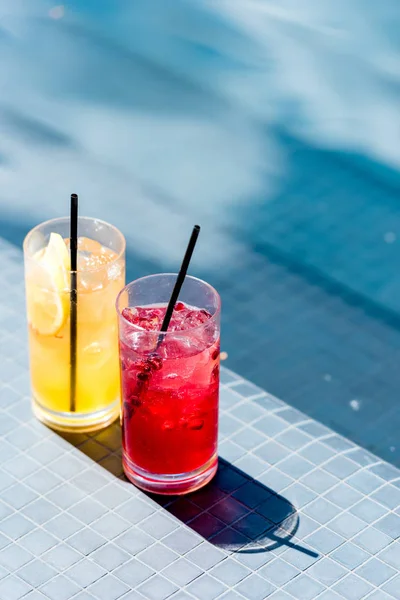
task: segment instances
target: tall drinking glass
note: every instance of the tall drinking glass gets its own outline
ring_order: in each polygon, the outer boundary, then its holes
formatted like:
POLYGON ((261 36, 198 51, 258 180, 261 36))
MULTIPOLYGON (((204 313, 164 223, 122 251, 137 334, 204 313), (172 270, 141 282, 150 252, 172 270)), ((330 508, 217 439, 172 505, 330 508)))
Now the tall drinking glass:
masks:
POLYGON ((139 279, 126 286, 118 296, 117 305, 119 320, 122 407, 123 467, 126 475, 134 484, 148 491, 165 494, 183 494, 202 487, 212 478, 217 469, 220 332, 220 298, 215 289, 205 282, 190 276, 186 277, 167 332, 160 335, 161 325, 177 274, 158 274, 139 279))
POLYGON ((123 235, 112 225, 94 218, 78 217, 78 241, 76 335, 75 343, 71 337, 71 304, 70 287, 71 277, 69 247, 70 218, 60 218, 42 223, 29 232, 24 241, 25 280, 29 336, 30 370, 34 413, 43 422, 56 429, 66 431, 91 431, 104 427, 118 417, 120 409, 120 382, 118 358, 118 323, 115 311, 115 299, 125 283, 125 240, 123 235), (73 361, 71 363, 71 342, 75 348, 73 361))

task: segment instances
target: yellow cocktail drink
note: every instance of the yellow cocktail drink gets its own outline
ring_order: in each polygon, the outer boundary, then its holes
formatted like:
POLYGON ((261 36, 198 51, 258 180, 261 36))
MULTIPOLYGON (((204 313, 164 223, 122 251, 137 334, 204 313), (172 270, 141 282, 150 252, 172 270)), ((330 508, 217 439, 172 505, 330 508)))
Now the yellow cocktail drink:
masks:
POLYGON ((76 372, 74 403, 71 407, 70 267, 69 240, 63 227, 68 225, 68 219, 61 219, 41 225, 28 234, 24 244, 25 256, 25 272, 31 379, 34 412, 39 419, 56 429, 79 431, 90 431, 103 427, 118 417, 120 408, 120 381, 118 355, 118 331, 115 299, 125 282, 124 238, 115 228, 101 221, 80 217, 78 231, 85 234, 78 237, 76 372))

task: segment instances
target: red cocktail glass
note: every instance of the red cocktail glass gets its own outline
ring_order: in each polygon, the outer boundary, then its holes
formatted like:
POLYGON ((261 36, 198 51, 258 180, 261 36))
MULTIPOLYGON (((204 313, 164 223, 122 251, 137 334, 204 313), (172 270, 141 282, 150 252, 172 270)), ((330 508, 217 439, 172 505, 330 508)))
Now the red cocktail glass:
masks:
POLYGON ((160 274, 142 278, 131 283, 122 290, 117 300, 119 324, 122 410, 121 415, 123 450, 123 465, 126 476, 136 485, 148 491, 166 494, 183 494, 202 487, 212 478, 217 469, 217 452, 220 338, 220 298, 215 289, 205 282, 190 276, 186 277, 167 332, 161 334, 160 329, 177 274, 160 274))

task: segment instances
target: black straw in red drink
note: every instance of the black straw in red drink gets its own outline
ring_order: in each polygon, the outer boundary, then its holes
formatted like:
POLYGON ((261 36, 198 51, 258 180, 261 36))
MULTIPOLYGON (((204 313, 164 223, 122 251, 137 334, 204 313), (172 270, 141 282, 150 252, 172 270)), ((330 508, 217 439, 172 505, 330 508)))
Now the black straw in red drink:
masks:
POLYGON ((200 232, 200 226, 195 224, 185 253, 177 279, 172 292, 161 328, 161 333, 158 339, 157 350, 164 338, 163 334, 167 331, 173 312, 174 308, 179 296, 184 280, 186 276, 192 255, 200 232))
POLYGON ((70 256, 71 260, 70 283, 70 411, 75 413, 76 407, 76 383, 77 361, 77 256, 78 234, 78 198, 77 194, 71 194, 70 217, 70 256))

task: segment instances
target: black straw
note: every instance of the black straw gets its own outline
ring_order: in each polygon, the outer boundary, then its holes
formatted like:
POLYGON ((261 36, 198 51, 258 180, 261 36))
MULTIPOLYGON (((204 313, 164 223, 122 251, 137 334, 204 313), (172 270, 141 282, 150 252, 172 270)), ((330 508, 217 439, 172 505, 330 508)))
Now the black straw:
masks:
POLYGON ((157 349, 160 345, 164 337, 163 333, 167 331, 173 312, 174 308, 179 296, 189 265, 200 231, 200 225, 195 225, 192 232, 180 269, 179 273, 170 298, 164 319, 161 328, 161 333, 158 338, 157 349))
POLYGON ((77 360, 77 255, 78 233, 78 198, 77 194, 71 194, 70 219, 70 255, 71 261, 70 284, 70 412, 75 412, 76 408, 76 382, 77 360))

